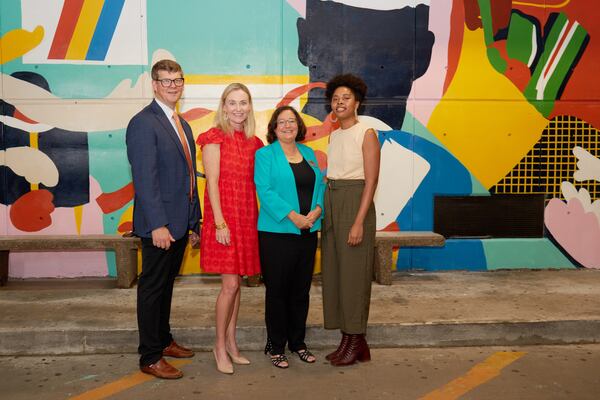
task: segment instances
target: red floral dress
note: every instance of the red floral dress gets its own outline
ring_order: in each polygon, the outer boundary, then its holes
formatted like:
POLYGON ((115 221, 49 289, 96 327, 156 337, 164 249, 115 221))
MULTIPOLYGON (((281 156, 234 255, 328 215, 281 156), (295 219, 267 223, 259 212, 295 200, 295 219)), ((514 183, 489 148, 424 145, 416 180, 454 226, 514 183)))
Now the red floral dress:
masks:
POLYGON ((220 157, 219 190, 222 213, 230 232, 231 244, 227 246, 217 242, 214 216, 208 195, 208 186, 206 186, 204 197, 203 224, 201 233, 200 254, 200 264, 203 272, 227 274, 248 275, 254 275, 260 273, 257 224, 258 210, 254 178, 254 163, 256 150, 264 145, 258 137, 247 138, 243 132, 236 131, 232 134, 227 134, 217 128, 212 128, 198 136, 197 143, 202 149, 207 144, 220 144, 220 157))

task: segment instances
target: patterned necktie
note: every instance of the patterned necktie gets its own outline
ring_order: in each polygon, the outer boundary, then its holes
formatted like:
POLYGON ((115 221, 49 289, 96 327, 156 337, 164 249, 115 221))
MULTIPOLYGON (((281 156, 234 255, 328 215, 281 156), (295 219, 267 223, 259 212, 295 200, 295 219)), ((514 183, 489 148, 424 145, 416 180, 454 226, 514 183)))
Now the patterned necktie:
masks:
POLYGON ((192 161, 189 149, 187 144, 187 140, 178 114, 174 112, 173 117, 175 122, 185 157, 187 162, 190 181, 190 188, 189 193, 190 201, 192 200, 195 180, 195 175, 192 161))

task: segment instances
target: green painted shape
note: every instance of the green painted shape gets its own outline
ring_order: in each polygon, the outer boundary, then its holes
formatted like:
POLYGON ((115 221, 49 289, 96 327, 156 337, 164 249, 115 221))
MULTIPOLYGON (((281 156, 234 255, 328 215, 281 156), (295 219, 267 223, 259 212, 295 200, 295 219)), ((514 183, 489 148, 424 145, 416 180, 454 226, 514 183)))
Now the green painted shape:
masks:
POLYGON ((491 0, 478 0, 482 25, 484 32, 484 38, 486 46, 490 46, 494 41, 493 23, 492 19, 491 6, 491 0))
POLYGON ((548 238, 540 238, 538 239, 485 239, 481 241, 484 249, 488 270, 507 269, 575 269, 576 267, 548 238))
POLYGON ((497 71, 503 75, 507 68, 507 62, 502 57, 498 49, 492 47, 486 49, 487 56, 493 68, 497 71))
POLYGON ((516 59, 528 65, 533 50, 532 39, 535 29, 535 25, 530 21, 517 13, 513 12, 510 20, 506 45, 508 56, 512 59, 516 59))

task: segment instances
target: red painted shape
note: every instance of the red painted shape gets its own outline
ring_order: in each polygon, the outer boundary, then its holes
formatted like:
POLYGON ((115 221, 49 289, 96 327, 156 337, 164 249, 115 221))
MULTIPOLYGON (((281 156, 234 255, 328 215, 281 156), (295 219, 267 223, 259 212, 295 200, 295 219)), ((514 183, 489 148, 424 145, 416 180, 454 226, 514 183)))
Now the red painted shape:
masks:
POLYGON ((321 82, 313 82, 308 84, 297 87, 288 92, 276 106, 277 107, 288 105, 297 98, 310 90, 314 88, 325 88, 327 83, 321 82))
POLYGON ((52 44, 48 55, 48 59, 64 59, 68 50, 72 37, 83 6, 84 0, 65 0, 54 36, 52 44))
POLYGON ((54 211, 55 207, 53 203, 53 194, 45 189, 31 191, 25 194, 15 201, 10 208, 10 218, 13 225, 19 230, 27 232, 34 232, 39 231, 51 225, 52 221, 50 214, 54 211))
POLYGON ((130 232, 133 231, 133 226, 132 221, 127 221, 122 223, 118 226, 117 231, 120 233, 130 232))
POLYGON ((13 114, 13 117, 27 123, 35 124, 38 122, 31 119, 23 114, 17 109, 16 108, 13 114))
POLYGON ((512 0, 491 0, 490 2, 492 18, 492 29, 494 37, 501 29, 508 27, 510 21, 512 10, 512 0))
MULTIPOLYGON (((465 11, 462 0, 453 0, 450 25, 450 34, 448 46, 448 62, 443 89, 444 94, 452 81, 458 67, 462 46, 465 23, 465 11)), ((477 5, 477 13, 479 9, 477 5)))
POLYGON ((462 8, 464 13, 463 16, 465 24, 469 30, 474 31, 474 30, 482 28, 482 21, 480 17, 480 10, 479 5, 477 0, 464 0, 464 9, 462 4, 457 4, 457 1, 454 2, 452 10, 454 14, 455 9, 459 7, 462 8))
POLYGON ((207 109, 198 107, 199 108, 194 108, 189 110, 184 113, 180 114, 180 116, 188 122, 201 118, 206 115, 210 114, 212 111, 207 109))
POLYGON ((133 199, 134 195, 134 190, 133 183, 129 183, 116 191, 108 193, 104 193, 97 197, 96 200, 97 203, 105 214, 111 213, 123 207, 127 203, 133 199))
POLYGON ((383 229, 381 231, 393 232, 397 232, 401 230, 400 229, 396 221, 393 221, 383 229))
POLYGON ((509 58, 506 46, 506 40, 501 40, 493 43, 491 47, 497 48, 501 56, 507 63, 507 67, 503 74, 522 92, 524 91, 530 80, 531 76, 530 71, 526 64, 516 59, 509 58))
POLYGON ((318 166, 321 171, 327 170, 326 169, 328 164, 327 161, 327 156, 325 152, 318 150, 314 150, 317 161, 318 166))
POLYGON ((328 135, 335 130, 339 128, 339 124, 337 120, 333 121, 332 112, 326 116, 326 117, 322 124, 308 127, 305 138, 302 142, 307 142, 317 140, 328 135))

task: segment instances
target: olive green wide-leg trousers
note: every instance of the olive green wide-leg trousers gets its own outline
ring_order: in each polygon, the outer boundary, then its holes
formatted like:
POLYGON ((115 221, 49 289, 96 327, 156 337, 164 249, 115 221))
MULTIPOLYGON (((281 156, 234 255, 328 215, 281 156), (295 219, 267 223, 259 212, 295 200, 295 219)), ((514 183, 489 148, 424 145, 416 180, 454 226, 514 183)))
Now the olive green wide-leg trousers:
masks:
POLYGON ((359 208, 361 196, 364 188, 364 180, 329 180, 323 201, 325 210, 321 240, 324 325, 325 329, 339 329, 348 334, 365 334, 368 320, 373 272, 374 249, 376 226, 374 205, 371 204, 363 225, 363 241, 357 246, 348 245, 348 236, 359 208))

